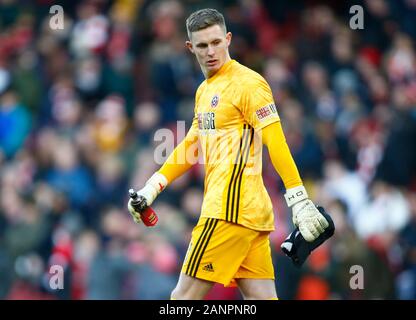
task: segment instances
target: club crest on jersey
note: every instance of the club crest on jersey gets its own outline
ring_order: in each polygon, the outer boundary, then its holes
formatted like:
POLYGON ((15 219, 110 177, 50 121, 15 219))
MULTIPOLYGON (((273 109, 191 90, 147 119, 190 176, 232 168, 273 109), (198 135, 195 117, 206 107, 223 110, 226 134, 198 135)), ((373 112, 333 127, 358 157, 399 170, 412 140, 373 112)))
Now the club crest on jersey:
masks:
POLYGON ((219 95, 217 94, 215 94, 212 99, 211 102, 211 107, 214 108, 218 105, 219 101, 219 95))

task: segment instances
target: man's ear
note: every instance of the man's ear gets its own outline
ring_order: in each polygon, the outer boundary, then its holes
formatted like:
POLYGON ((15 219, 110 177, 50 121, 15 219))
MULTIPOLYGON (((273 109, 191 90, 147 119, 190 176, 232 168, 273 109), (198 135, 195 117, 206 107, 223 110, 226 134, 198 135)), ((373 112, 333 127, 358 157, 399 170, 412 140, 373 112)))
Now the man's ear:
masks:
POLYGON ((186 46, 190 51, 190 52, 194 54, 194 51, 193 46, 191 41, 186 41, 186 46))
POLYGON ((232 33, 231 32, 227 32, 226 35, 226 39, 228 47, 229 46, 231 42, 232 37, 232 33))

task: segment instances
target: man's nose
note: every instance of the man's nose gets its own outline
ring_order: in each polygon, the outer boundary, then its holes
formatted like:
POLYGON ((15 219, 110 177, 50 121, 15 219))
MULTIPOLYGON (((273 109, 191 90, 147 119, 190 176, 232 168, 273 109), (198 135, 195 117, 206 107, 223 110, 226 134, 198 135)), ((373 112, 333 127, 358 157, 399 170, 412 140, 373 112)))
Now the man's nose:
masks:
POLYGON ((209 44, 208 49, 208 54, 209 56, 213 56, 215 53, 215 51, 212 45, 211 47, 209 44))

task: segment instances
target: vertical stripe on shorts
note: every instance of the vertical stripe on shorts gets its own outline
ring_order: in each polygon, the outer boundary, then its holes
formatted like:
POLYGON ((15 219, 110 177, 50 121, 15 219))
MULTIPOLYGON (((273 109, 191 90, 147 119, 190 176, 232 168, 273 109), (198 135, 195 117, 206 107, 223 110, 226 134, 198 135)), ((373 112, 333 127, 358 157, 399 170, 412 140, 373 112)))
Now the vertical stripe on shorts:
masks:
POLYGON ((205 223, 203 230, 196 243, 193 249, 189 259, 187 268, 185 273, 190 276, 196 277, 197 271, 203 255, 206 249, 211 238, 218 221, 217 219, 208 218, 205 223))

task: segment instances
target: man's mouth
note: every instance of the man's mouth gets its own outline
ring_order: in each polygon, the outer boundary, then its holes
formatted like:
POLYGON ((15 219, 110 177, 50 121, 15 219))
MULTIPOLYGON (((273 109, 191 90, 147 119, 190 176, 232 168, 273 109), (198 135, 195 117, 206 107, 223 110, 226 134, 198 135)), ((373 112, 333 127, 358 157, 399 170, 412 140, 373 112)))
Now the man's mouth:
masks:
POLYGON ((215 65, 214 64, 218 61, 215 59, 210 59, 212 60, 208 60, 207 63, 209 66, 215 65))

